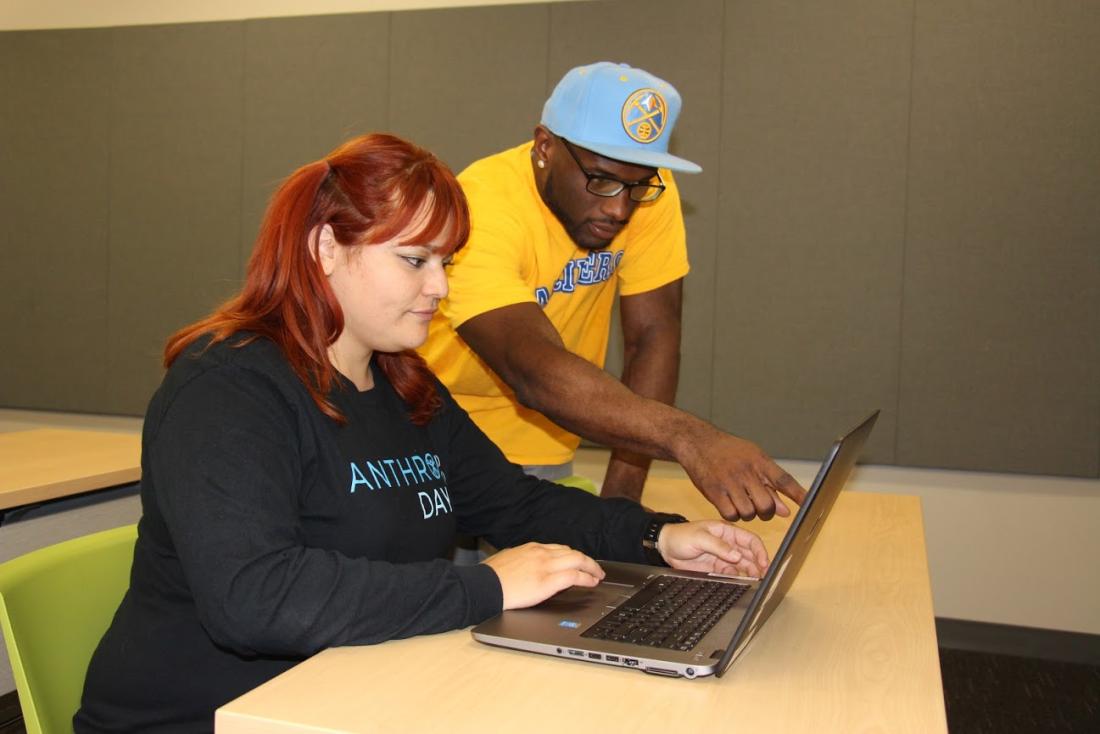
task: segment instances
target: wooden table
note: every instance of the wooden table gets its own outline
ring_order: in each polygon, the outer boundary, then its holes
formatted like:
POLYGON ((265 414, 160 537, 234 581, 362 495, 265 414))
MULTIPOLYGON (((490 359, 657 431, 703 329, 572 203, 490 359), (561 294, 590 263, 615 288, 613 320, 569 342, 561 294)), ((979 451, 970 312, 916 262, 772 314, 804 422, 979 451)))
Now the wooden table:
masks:
MULTIPOLYGON (((334 732, 437 732, 483 734, 490 732, 741 732, 947 732, 919 498, 905 496, 844 492, 790 593, 747 650, 723 678, 667 679, 621 669, 493 648, 474 642, 467 629, 371 646, 328 649, 218 710, 216 734, 276 734, 334 732)), ((714 516, 712 507, 684 480, 651 480, 645 495, 646 505, 695 517, 714 516)), ((772 551, 777 547, 788 521, 750 522, 772 551)))
POLYGON ((27 505, 140 480, 141 436, 136 434, 78 430, 38 429, 0 434, 0 511, 23 505, 27 505))

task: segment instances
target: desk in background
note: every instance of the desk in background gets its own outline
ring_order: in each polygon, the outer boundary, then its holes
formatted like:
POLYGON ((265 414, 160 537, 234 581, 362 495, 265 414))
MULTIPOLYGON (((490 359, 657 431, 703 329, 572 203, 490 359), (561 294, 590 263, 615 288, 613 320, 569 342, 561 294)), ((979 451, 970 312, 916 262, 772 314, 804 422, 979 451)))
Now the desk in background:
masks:
MULTIPOLYGON (((668 679, 616 668, 488 647, 472 640, 468 629, 369 646, 328 649, 218 710, 216 734, 291 734, 327 732, 470 732, 595 732, 646 731, 671 732, 741 731, 796 732, 947 732, 920 505, 916 497, 844 492, 790 593, 724 678, 668 679)), ((695 517, 715 516, 715 511, 686 480, 651 480, 645 494, 646 505, 695 517)), ((748 523, 774 552, 788 524, 787 520, 748 523)))
POLYGON ((78 430, 39 429, 0 434, 0 511, 137 481, 140 477, 141 436, 136 434, 78 430))

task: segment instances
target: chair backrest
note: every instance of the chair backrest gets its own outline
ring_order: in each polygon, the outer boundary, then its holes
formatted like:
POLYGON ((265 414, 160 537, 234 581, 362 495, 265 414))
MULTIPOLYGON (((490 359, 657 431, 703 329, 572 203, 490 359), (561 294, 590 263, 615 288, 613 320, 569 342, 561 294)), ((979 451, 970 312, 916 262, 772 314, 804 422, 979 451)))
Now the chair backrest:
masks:
POLYGON ((72 733, 72 718, 79 706, 86 671, 92 655, 127 590, 137 532, 134 524, 73 539, 29 553, 0 565, 0 620, 28 734, 72 733))
POLYGON ((597 496, 600 496, 600 490, 593 480, 581 475, 574 474, 554 481, 558 484, 575 488, 581 489, 597 496))

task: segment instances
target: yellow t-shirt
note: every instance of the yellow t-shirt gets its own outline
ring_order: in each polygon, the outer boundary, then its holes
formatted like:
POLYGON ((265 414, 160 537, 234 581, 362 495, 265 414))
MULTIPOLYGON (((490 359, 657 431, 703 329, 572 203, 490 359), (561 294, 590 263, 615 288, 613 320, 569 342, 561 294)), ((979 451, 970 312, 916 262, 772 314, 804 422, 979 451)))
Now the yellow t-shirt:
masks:
POLYGON ((623 295, 641 294, 679 279, 688 272, 686 241, 678 191, 669 171, 660 171, 668 190, 656 201, 637 206, 629 223, 605 250, 589 251, 578 247, 539 197, 531 167, 531 141, 474 163, 458 176, 470 204, 472 232, 468 243, 456 256, 449 277, 450 292, 430 325, 428 340, 419 351, 479 427, 495 442, 512 462, 523 464, 560 464, 571 460, 580 440, 542 415, 520 405, 511 389, 467 346, 454 329, 473 317, 503 306, 527 302, 539 303, 571 352, 602 368, 604 363, 616 286, 623 295))

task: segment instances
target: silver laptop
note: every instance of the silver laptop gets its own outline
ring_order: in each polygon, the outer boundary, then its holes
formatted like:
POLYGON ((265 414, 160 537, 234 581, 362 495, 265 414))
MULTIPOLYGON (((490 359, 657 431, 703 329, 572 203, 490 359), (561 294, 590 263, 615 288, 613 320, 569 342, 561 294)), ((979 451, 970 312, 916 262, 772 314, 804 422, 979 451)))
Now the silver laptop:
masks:
POLYGON ((506 611, 472 629, 474 639, 491 645, 551 655, 586 662, 630 668, 664 676, 695 678, 713 674, 721 677, 742 653, 783 598, 805 560, 826 516, 843 488, 880 412, 876 411, 833 444, 762 580, 755 580, 642 565, 600 561, 607 577, 595 588, 570 588, 531 608, 506 611))

